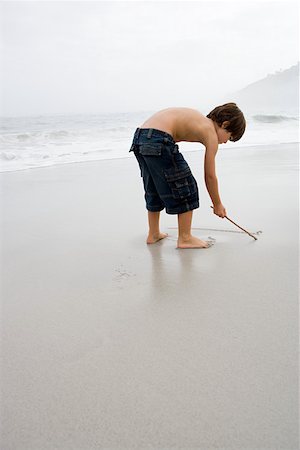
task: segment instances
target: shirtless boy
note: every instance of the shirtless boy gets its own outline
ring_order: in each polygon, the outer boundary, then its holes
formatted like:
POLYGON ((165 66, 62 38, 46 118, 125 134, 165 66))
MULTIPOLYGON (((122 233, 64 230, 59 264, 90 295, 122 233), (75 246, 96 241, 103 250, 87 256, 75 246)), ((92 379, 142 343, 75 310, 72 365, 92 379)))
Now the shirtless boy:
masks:
POLYGON ((146 206, 148 214, 149 231, 146 244, 152 244, 166 237, 167 233, 161 233, 159 226, 160 211, 166 208, 167 214, 178 214, 178 248, 209 248, 209 243, 191 235, 191 229, 193 210, 199 207, 199 199, 197 183, 188 165, 183 156, 179 151, 177 143, 182 141, 202 143, 205 147, 204 172, 206 186, 213 204, 214 213, 223 219, 227 213, 221 201, 218 189, 218 182, 215 169, 215 158, 219 144, 225 144, 228 140, 235 141, 239 140, 244 133, 246 125, 244 115, 234 102, 214 108, 206 117, 196 110, 188 108, 169 108, 158 112, 152 116, 136 130, 130 151, 134 152, 140 167, 144 185, 146 206))

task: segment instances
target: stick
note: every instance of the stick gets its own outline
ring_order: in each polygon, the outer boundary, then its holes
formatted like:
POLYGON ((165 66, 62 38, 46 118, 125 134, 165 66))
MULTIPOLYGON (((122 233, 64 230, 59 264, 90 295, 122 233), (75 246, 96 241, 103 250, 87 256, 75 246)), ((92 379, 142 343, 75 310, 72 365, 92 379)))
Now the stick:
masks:
MULTIPOLYGON (((257 240, 257 238, 246 230, 237 224, 232 220, 226 216, 224 217, 240 229, 247 233, 250 236, 254 239, 257 240)), ((213 209, 212 205, 211 208, 213 209)))

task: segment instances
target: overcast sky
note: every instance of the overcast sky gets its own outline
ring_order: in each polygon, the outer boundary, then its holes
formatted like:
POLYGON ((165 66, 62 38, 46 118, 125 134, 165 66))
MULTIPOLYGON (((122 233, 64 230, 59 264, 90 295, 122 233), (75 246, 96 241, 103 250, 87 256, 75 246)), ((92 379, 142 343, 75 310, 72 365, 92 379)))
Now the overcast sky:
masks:
POLYGON ((128 1, 48 1, 1 1, 2 28, 1 45, 2 98, 3 102, 2 115, 23 115, 47 113, 87 113, 155 110, 170 106, 187 106, 201 109, 201 105, 214 105, 215 101, 275 71, 288 68, 299 60, 298 37, 298 2, 282 1, 211 1, 192 2, 128 1))

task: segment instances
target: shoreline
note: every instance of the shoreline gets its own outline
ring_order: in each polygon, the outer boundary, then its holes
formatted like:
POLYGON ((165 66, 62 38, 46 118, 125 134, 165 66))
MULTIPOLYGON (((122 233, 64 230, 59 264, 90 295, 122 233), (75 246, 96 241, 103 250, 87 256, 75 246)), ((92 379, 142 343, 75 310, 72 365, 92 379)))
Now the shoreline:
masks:
MULTIPOLYGON (((32 167, 1 171, 0 167, 0 175, 6 173, 12 173, 16 172, 27 171, 37 169, 42 169, 60 166, 85 163, 93 163, 103 161, 121 160, 125 159, 130 158, 130 155, 126 156, 119 156, 111 158, 96 159, 83 161, 58 162, 51 164, 43 166, 32 167)), ((300 141, 296 141, 294 142, 287 142, 272 144, 267 143, 257 144, 251 144, 242 146, 228 147, 219 148, 218 152, 225 150, 226 152, 245 149, 249 150, 257 148, 266 147, 274 147, 289 146, 291 145, 296 146, 297 144, 298 148, 295 151, 299 150, 300 141)), ((205 150, 204 146, 200 142, 201 148, 193 150, 183 150, 183 154, 194 153, 198 151, 203 151, 205 150)))

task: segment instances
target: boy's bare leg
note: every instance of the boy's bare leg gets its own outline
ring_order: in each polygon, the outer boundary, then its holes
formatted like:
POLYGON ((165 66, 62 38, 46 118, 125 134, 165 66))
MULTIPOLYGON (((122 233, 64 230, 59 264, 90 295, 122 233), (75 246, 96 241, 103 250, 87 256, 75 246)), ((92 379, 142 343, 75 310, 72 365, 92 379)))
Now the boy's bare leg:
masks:
POLYGON ((152 244, 168 236, 168 234, 166 233, 161 233, 159 227, 160 211, 156 212, 154 212, 148 211, 148 212, 149 233, 147 239, 147 244, 152 244))
POLYGON ((191 225, 192 221, 193 211, 189 211, 184 213, 178 214, 178 235, 177 248, 209 248, 209 243, 191 235, 191 225))

